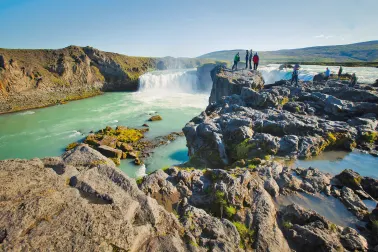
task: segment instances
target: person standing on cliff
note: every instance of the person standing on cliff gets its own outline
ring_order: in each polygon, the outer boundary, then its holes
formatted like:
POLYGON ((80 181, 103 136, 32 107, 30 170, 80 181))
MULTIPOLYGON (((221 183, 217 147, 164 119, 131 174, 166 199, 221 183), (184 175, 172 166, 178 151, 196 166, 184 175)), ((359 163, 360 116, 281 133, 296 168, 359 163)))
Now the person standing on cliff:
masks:
POLYGON ((246 50, 246 57, 245 55, 246 67, 244 68, 248 69, 248 64, 249 56, 249 52, 250 51, 246 50))
POLYGON ((253 57, 254 69, 255 70, 257 70, 259 62, 259 57, 257 53, 257 51, 253 57))
POLYGON ((338 72, 338 80, 340 80, 342 73, 343 69, 341 65, 338 72))
POLYGON ((328 67, 327 66, 325 73, 325 79, 327 82, 330 76, 330 71, 328 67))
POLYGON ((249 69, 252 70, 252 59, 253 55, 252 52, 252 48, 250 51, 248 62, 249 60, 249 69))
POLYGON ((356 85, 357 83, 357 78, 355 73, 353 73, 351 79, 350 86, 352 87, 356 85))
POLYGON ((232 72, 234 69, 234 67, 237 72, 237 65, 240 60, 239 52, 235 55, 234 60, 234 65, 232 67, 232 72))
POLYGON ((298 86, 298 80, 299 70, 299 66, 300 65, 296 64, 293 69, 292 77, 291 82, 291 86, 295 80, 296 86, 298 86))

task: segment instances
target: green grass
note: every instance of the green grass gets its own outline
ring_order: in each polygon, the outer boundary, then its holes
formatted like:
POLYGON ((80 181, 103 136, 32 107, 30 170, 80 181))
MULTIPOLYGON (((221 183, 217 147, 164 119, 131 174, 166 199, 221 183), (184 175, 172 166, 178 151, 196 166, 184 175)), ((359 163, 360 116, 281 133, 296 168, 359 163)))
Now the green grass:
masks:
POLYGON ((292 228, 293 224, 292 223, 288 221, 284 221, 283 223, 283 227, 286 229, 288 229, 292 228))
POLYGON ((336 233, 337 231, 337 226, 336 225, 332 223, 329 228, 332 232, 336 233))
POLYGON ((225 212, 228 218, 232 218, 232 215, 233 217, 236 213, 236 208, 234 206, 230 205, 229 206, 225 206, 225 212))
POLYGON ((256 168, 256 165, 252 164, 250 164, 249 163, 248 168, 252 170, 256 168))
POLYGON ((68 146, 67 144, 66 151, 73 149, 79 145, 80 144, 76 142, 72 142, 74 143, 70 143, 68 146))
POLYGON ((375 130, 374 132, 367 132, 362 135, 362 139, 365 141, 369 143, 373 143, 378 140, 378 134, 375 130))
POLYGON ((254 231, 247 228, 243 223, 239 222, 233 222, 233 224, 236 228, 240 236, 241 240, 240 244, 238 245, 242 248, 245 249, 247 244, 252 244, 253 242, 254 231))
POLYGON ((137 185, 138 185, 142 184, 144 177, 140 177, 136 179, 136 181, 137 185))

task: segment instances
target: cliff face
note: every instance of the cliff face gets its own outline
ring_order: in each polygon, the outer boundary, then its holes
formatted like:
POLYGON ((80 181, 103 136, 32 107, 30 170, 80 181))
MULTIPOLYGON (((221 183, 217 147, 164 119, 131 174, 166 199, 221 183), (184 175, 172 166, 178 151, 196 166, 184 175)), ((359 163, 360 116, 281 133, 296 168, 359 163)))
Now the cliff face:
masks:
POLYGON ((137 91, 139 76, 150 70, 157 69, 164 69, 180 67, 196 67, 207 61, 195 59, 154 58, 140 57, 133 57, 101 51, 90 47, 83 47, 71 46, 63 49, 53 50, 14 50, 0 49, 0 114, 15 111, 52 105, 70 100, 79 99, 97 95, 104 91, 137 91))
POLYGON ((331 80, 324 82, 300 82, 300 86, 293 86, 284 81, 281 86, 272 86, 258 90, 262 87, 257 85, 260 74, 256 72, 251 73, 246 71, 232 72, 226 68, 215 73, 216 68, 213 72, 213 87, 210 99, 210 105, 198 116, 192 119, 183 129, 186 138, 191 160, 194 164, 217 168, 232 165, 241 160, 247 160, 255 158, 267 158, 267 155, 306 158, 317 155, 325 150, 344 150, 349 151, 356 147, 360 149, 367 150, 376 155, 378 140, 377 126, 378 104, 378 89, 367 85, 358 85, 351 87, 341 81, 331 80))
POLYGON ((261 74, 256 71, 251 72, 247 70, 245 70, 234 72, 221 66, 214 68, 211 72, 211 77, 213 82, 209 103, 215 102, 219 100, 224 96, 230 96, 234 94, 240 95, 242 90, 244 87, 251 88, 257 90, 261 90, 264 86, 264 81, 261 74))

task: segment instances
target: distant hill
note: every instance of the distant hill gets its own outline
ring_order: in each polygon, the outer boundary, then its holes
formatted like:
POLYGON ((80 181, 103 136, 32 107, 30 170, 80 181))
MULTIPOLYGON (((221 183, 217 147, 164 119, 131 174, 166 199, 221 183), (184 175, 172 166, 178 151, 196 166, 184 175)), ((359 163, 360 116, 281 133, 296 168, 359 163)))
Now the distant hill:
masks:
MULTIPOLYGON (((376 41, 371 41, 346 45, 324 46, 313 47, 297 49, 289 49, 274 51, 258 51, 262 64, 274 63, 297 62, 330 62, 328 63, 337 62, 378 62, 378 40, 376 41)), ((245 54, 245 49, 236 49, 234 50, 229 50, 212 52, 198 57, 199 58, 203 58, 219 60, 232 61, 234 56, 239 51, 243 62, 245 54)))

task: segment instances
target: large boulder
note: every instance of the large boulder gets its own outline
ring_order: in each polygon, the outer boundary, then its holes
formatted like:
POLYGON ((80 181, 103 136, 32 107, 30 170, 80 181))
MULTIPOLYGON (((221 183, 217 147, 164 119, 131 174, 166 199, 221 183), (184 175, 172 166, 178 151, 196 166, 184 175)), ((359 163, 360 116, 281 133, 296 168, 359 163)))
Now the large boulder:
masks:
POLYGON ((363 179, 362 177, 361 184, 362 187, 369 195, 378 200, 378 180, 373 178, 368 177, 364 177, 363 179))
POLYGON ((183 225, 190 240, 190 244, 197 246, 205 247, 212 251, 241 251, 239 247, 240 241, 240 236, 237 229, 231 222, 226 219, 218 219, 208 214, 203 210, 189 205, 185 199, 179 207, 179 213, 183 220, 183 225))
POLYGON ((44 160, 34 159, 29 161, 25 160, 12 160, 0 161, 0 177, 2 182, 0 188, 2 201, 0 211, 1 246, 4 251, 40 250, 61 251, 158 251, 185 251, 186 247, 180 235, 183 228, 176 218, 139 190, 134 180, 129 178, 112 164, 92 162, 100 160, 108 160, 98 152, 82 145, 67 153, 61 158, 52 158, 44 160))
POLYGON ((276 221, 276 209, 272 199, 268 193, 264 189, 260 189, 254 199, 253 206, 255 210, 253 221, 254 221, 254 226, 256 230, 256 239, 255 244, 256 251, 260 252, 267 251, 278 251, 287 252, 291 251, 288 244, 281 231, 276 221))
POLYGON ((102 145, 97 148, 100 153, 107 157, 112 158, 120 159, 122 155, 122 151, 105 145, 102 145))
POLYGON ((357 194, 355 194, 353 190, 347 187, 343 187, 341 191, 341 196, 340 198, 344 205, 360 219, 364 219, 369 213, 368 214, 368 209, 364 203, 359 197, 357 194))
POLYGON ((331 223, 323 217, 313 211, 308 211, 294 204, 284 207, 280 212, 280 217, 281 223, 285 231, 285 236, 288 240, 291 247, 296 251, 310 252, 321 251, 344 251, 345 249, 348 251, 367 251, 368 244, 365 238, 360 235, 354 230, 350 228, 345 228, 343 229, 331 223))
POLYGON ((114 166, 114 162, 107 158, 97 151, 91 148, 87 145, 83 144, 71 150, 64 153, 62 157, 65 163, 65 164, 74 166, 78 167, 85 166, 91 166, 101 164, 105 164, 109 166, 114 166))
POLYGON ((334 177, 339 180, 342 185, 350 188, 354 190, 360 190, 362 189, 361 185, 362 177, 356 172, 350 169, 346 169, 339 174, 334 177))

